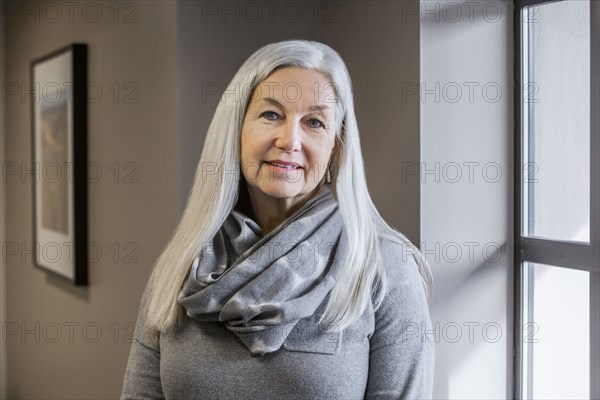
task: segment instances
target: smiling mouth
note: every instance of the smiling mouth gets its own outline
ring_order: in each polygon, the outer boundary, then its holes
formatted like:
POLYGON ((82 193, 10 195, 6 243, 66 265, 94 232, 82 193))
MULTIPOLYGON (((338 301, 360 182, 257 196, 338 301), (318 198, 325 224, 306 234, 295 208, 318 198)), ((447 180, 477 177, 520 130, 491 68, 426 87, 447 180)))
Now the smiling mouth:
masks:
POLYGON ((301 167, 297 165, 287 164, 282 164, 274 162, 265 161, 266 164, 280 168, 291 170, 301 169, 301 167))

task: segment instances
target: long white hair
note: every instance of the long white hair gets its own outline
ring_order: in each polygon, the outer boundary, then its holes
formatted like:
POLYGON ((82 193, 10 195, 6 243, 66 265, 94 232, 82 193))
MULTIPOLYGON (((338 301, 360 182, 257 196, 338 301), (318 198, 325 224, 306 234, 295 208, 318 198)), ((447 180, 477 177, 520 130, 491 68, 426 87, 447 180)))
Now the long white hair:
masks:
POLYGON ((183 322, 186 313, 177 301, 179 293, 188 275, 192 261, 204 243, 211 240, 235 206, 239 196, 240 180, 244 178, 240 170, 240 136, 245 113, 253 90, 277 68, 291 66, 317 70, 329 78, 336 92, 336 147, 330 161, 331 188, 337 200, 349 242, 348 252, 338 279, 330 294, 330 298, 322 318, 323 324, 343 330, 359 318, 370 300, 375 299, 374 308, 378 308, 386 292, 386 276, 378 242, 379 237, 387 237, 404 246, 405 253, 413 256, 418 266, 427 297, 430 302, 433 283, 429 267, 419 251, 406 237, 389 226, 381 217, 374 205, 368 192, 354 108, 351 79, 344 62, 336 51, 321 42, 302 40, 289 40, 266 45, 259 49, 246 60, 235 75, 222 96, 208 130, 204 146, 183 216, 171 238, 156 262, 150 280, 149 296, 146 311, 146 330, 155 341, 159 333, 183 322))

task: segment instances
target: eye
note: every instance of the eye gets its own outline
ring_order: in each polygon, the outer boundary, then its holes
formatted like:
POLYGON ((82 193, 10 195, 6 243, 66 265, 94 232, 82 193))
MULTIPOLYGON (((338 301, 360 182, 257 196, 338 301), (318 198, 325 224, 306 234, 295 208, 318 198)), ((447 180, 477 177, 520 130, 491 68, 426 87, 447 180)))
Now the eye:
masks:
POLYGON ((274 120, 279 116, 276 112, 272 111, 266 111, 262 113, 261 116, 263 116, 268 120, 274 120))
POLYGON ((323 122, 318 119, 314 118, 313 118, 309 120, 309 125, 314 128, 325 128, 325 126, 323 122), (317 123, 316 125, 311 125, 310 122, 313 121, 317 123))

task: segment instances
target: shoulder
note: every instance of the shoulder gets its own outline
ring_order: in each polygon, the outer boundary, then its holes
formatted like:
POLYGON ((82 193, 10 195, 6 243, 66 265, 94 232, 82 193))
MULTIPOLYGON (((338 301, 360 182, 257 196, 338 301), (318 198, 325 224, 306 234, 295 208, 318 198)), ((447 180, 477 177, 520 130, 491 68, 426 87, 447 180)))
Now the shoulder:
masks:
POLYGON ((422 322, 429 319, 429 308, 425 280, 415 259, 421 256, 417 249, 410 241, 397 238, 380 237, 378 243, 385 273, 385 296, 376 314, 392 314, 398 317, 422 322))
MULTIPOLYGON (((379 238, 380 253, 385 273, 385 287, 384 296, 379 306, 374 309, 374 330, 370 342, 372 350, 402 342, 404 347, 413 346, 416 352, 423 348, 419 332, 423 332, 431 328, 431 320, 425 285, 416 258, 420 256, 417 249, 406 239, 399 238, 379 238)), ((377 305, 374 300, 373 305, 377 305)))
POLYGON ((151 278, 149 278, 144 289, 140 299, 134 334, 134 339, 141 344, 156 351, 159 351, 158 337, 156 342, 152 340, 148 333, 146 321, 146 312, 151 295, 152 295, 151 278))
POLYGON ((404 240, 398 238, 380 237, 378 241, 379 245, 380 253, 387 279, 388 288, 391 289, 417 287, 421 287, 424 283, 416 259, 420 254, 418 250, 408 239, 404 240))

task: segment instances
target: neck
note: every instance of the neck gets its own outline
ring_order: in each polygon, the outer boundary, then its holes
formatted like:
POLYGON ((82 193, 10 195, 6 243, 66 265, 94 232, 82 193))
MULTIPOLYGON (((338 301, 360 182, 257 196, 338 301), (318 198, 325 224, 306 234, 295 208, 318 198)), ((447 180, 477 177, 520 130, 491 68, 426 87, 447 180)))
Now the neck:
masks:
POLYGON ((259 190, 253 187, 248 185, 247 188, 250 200, 253 216, 252 216, 260 226, 264 236, 274 229, 301 207, 304 203, 318 192, 320 187, 318 186, 312 191, 304 195, 291 198, 275 198, 266 195, 259 190))

